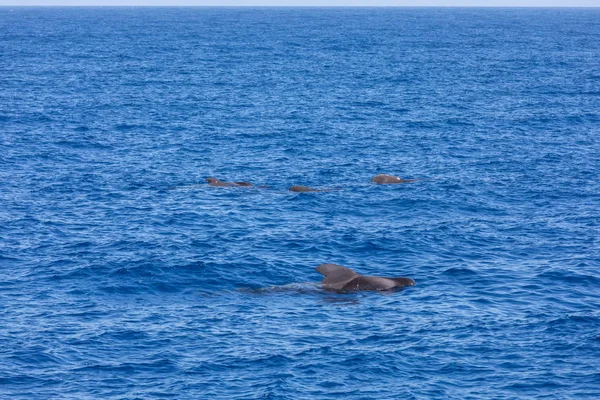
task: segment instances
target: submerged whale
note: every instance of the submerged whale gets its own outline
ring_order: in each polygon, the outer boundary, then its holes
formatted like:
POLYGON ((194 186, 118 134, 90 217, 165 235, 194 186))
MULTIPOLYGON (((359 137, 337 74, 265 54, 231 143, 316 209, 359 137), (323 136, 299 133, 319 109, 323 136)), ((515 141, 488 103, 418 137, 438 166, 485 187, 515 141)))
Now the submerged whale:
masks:
MULTIPOLYGON (((229 182, 221 181, 218 179, 211 177, 205 179, 208 183, 210 186, 221 187, 251 187, 255 186, 252 183, 248 182, 229 182)), ((258 186, 261 188, 266 188, 266 186, 258 186)))
POLYGON ((336 189, 313 189, 309 187, 300 185, 294 185, 289 188, 289 191, 296 192, 328 192, 336 189))
POLYGON ((385 174, 379 174, 373 177, 369 180, 373 183, 380 184, 395 184, 413 182, 417 180, 415 179, 403 179, 399 177, 385 174))
POLYGON ((372 276, 363 276, 348 268, 340 265, 332 264, 321 264, 315 270, 325 276, 321 284, 323 289, 327 290, 331 290, 339 292, 364 291, 382 291, 391 290, 407 286, 411 286, 415 285, 415 281, 411 278, 403 277, 392 278, 372 276))

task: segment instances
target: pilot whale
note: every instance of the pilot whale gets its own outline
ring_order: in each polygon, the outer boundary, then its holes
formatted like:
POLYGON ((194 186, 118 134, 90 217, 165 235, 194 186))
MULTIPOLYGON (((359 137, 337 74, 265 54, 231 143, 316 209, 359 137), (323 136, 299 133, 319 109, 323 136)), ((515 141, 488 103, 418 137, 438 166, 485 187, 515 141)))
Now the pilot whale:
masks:
MULTIPOLYGON (((213 177, 210 177, 205 179, 208 183, 210 186, 221 187, 251 187, 255 186, 251 183, 242 181, 243 182, 225 182, 213 177)), ((267 186, 257 186, 260 188, 267 188, 267 186)))
POLYGON ((417 180, 415 179, 403 179, 399 177, 385 174, 380 174, 373 177, 369 180, 373 183, 380 184, 393 184, 404 183, 413 182, 417 180))
POLYGON ((289 188, 289 191, 296 192, 327 192, 335 190, 336 189, 313 189, 309 187, 301 185, 294 185, 289 188))
POLYGON ((415 285, 415 281, 411 278, 403 277, 389 278, 391 277, 364 276, 357 273, 351 269, 340 265, 332 264, 320 264, 315 270, 325 276, 321 284, 323 289, 335 291, 342 293, 356 291, 383 291, 392 290, 403 287, 415 285))

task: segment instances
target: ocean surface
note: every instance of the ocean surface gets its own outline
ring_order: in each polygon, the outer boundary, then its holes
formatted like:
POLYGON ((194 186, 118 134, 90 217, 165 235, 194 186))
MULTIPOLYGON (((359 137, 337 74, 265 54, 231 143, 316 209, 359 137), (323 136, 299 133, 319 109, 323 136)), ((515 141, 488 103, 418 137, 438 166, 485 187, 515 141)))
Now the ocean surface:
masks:
POLYGON ((272 8, 0 8, 0 399, 600 399, 600 9, 272 8), (396 292, 335 293, 322 291, 316 265, 335 262, 367 275, 412 277, 418 284, 396 292), (269 188, 214 188, 204 181, 211 176, 230 181, 249 181, 269 188), (369 179, 380 172, 420 180, 400 185, 373 185, 369 179), (290 193, 291 185, 338 189, 328 192, 290 193))

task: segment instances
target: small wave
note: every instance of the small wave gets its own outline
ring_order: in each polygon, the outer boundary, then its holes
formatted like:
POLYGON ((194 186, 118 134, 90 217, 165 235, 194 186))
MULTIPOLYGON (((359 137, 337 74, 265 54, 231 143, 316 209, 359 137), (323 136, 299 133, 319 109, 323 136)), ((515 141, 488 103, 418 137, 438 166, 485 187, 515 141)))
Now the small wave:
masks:
POLYGON ((12 257, 10 256, 4 255, 0 253, 0 261, 7 262, 17 262, 21 261, 21 259, 16 257, 12 257))
POLYGON ((474 276, 479 274, 474 270, 469 268, 463 267, 454 267, 446 269, 443 273, 443 274, 447 275, 456 276, 474 276))
POLYGON ((547 271, 537 275, 539 279, 548 280, 552 283, 561 282, 565 282, 575 284, 583 284, 596 287, 600 284, 600 278, 596 276, 585 274, 563 269, 556 269, 551 271, 547 271))
POLYGON ((98 142, 90 141, 76 141, 63 140, 55 142, 55 145, 63 148, 76 149, 92 149, 103 150, 113 148, 109 145, 103 144, 98 142))
POLYGON ((135 129, 144 128, 144 126, 143 125, 135 124, 117 124, 116 126, 115 124, 115 129, 119 131, 130 131, 135 129))
POLYGON ((551 320, 547 323, 551 326, 562 325, 573 323, 577 324, 598 323, 600 320, 600 315, 587 315, 573 314, 569 314, 569 315, 551 320))

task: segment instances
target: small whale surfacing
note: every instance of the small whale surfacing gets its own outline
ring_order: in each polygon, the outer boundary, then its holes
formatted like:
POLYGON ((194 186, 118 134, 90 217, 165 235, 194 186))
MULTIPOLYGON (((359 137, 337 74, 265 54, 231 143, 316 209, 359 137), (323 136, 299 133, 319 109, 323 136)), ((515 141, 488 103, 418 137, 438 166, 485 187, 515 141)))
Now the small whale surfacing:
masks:
MULTIPOLYGON (((243 181, 239 182, 225 182, 213 177, 210 177, 205 179, 208 183, 210 186, 219 187, 254 187, 253 183, 243 181)), ((267 186, 257 186, 260 188, 267 188, 267 186)))
POLYGON ((289 188, 289 191, 296 192, 314 192, 315 190, 306 186, 298 185, 294 185, 289 188))
POLYGON ((289 188, 289 191, 294 192, 302 193, 303 192, 328 192, 336 190, 340 190, 338 189, 313 189, 309 187, 301 185, 294 185, 289 188))
POLYGON ((413 182, 417 180, 415 179, 403 179, 399 177, 391 175, 385 174, 380 174, 373 177, 369 180, 373 183, 380 184, 395 184, 413 182))

